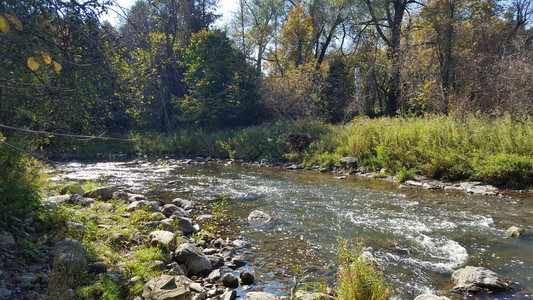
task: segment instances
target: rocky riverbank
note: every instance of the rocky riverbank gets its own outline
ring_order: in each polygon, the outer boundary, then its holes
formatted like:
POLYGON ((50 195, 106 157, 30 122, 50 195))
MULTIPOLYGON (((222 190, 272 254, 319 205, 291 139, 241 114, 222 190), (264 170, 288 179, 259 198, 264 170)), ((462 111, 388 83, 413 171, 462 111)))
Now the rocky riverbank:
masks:
MULTIPOLYGON (((25 230, 35 233, 34 242, 48 246, 37 256, 17 265, 16 259, 23 255, 15 241, 4 237, 2 245, 11 250, 11 257, 3 256, 3 282, 0 297, 15 299, 42 299, 47 295, 49 299, 93 299, 108 298, 105 293, 115 293, 116 299, 233 299, 244 296, 248 299, 279 299, 279 296, 253 291, 255 279, 252 269, 238 254, 238 248, 243 245, 243 241, 225 239, 217 235, 217 226, 220 216, 216 211, 208 215, 198 208, 199 204, 187 199, 179 198, 164 202, 125 186, 103 187, 84 192, 76 183, 65 184, 64 194, 45 198, 42 209, 62 212, 54 219, 58 224, 54 231, 45 228, 38 222, 29 224, 25 230), (53 236, 42 237, 53 232, 53 236)), ((467 271, 482 274, 457 276, 456 290, 463 292, 495 292, 509 288, 509 283, 487 270, 471 270, 467 271), (493 288, 484 281, 488 274, 497 280, 493 288)), ((262 211, 253 211, 247 220, 253 224, 270 222, 273 218, 262 211)), ((208 158, 197 158, 179 161, 183 164, 203 164, 217 161, 208 158)), ((223 204, 223 198, 213 198, 206 202, 213 210, 223 204)), ((253 163, 261 167, 272 166, 287 168, 291 165, 259 163, 253 163)), ((524 232, 517 229, 508 235, 520 236, 524 232)), ((218 161, 222 164, 235 163, 231 161, 218 161)))

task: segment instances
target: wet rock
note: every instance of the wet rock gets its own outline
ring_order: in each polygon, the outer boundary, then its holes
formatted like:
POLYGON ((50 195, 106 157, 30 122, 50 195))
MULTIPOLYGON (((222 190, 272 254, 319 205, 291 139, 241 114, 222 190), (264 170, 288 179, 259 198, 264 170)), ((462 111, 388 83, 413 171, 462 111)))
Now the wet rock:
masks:
POLYGON ((222 281, 223 285, 227 287, 234 288, 238 287, 239 283, 238 279, 236 276, 231 273, 227 273, 222 277, 222 281))
POLYGON ((240 276, 239 276, 243 285, 252 285, 255 280, 255 276, 251 272, 247 270, 243 270, 240 274, 240 276))
POLYGON ((150 233, 149 238, 150 236, 151 244, 154 246, 161 246, 166 249, 171 249, 176 246, 176 235, 170 231, 158 230, 159 231, 154 231, 150 233))
POLYGON ((185 265, 189 275, 202 275, 206 274, 211 271, 212 267, 211 263, 208 259, 202 252, 199 248, 190 243, 184 243, 179 245, 175 252, 175 259, 177 262, 185 265))
POLYGON ((248 221, 255 223, 262 224, 269 223, 272 219, 272 217, 267 213, 263 211, 259 210, 255 210, 251 212, 248 217, 248 221))
POLYGON ((286 169, 291 170, 299 170, 304 168, 300 165, 292 164, 294 165, 290 165, 286 167, 286 169))
POLYGON ((467 266, 453 272, 451 278, 455 285, 454 290, 470 292, 479 292, 483 291, 488 292, 498 292, 511 289, 511 284, 494 272, 490 270, 480 267, 467 266))
POLYGON ((418 187, 422 187, 423 185, 423 183, 418 181, 410 180, 408 180, 404 182, 406 185, 418 187))
POLYGON ((173 204, 166 204, 161 208, 161 212, 167 217, 170 217, 174 212, 179 211, 181 212, 179 207, 173 204))
POLYGON ((231 262, 238 268, 242 267, 246 265, 246 261, 238 257, 236 257, 232 259, 231 262))
POLYGON ((525 230, 521 228, 514 226, 512 226, 507 229, 505 234, 506 234, 507 237, 520 237, 524 235, 525 234, 525 230))
POLYGON ((89 265, 90 270, 97 274, 104 273, 106 273, 108 268, 108 265, 104 262, 96 262, 89 265))
POLYGON ((146 300, 188 300, 192 298, 192 295, 188 286, 185 284, 176 280, 175 277, 168 275, 161 275, 163 276, 156 277, 151 280, 144 286, 142 296, 146 300))
POLYGON ((460 183, 460 185, 466 192, 470 194, 487 195, 491 196, 498 195, 497 190, 496 188, 490 185, 484 185, 483 183, 479 182, 464 182, 460 183))
POLYGON ((105 201, 109 200, 113 198, 113 193, 117 191, 117 187, 108 186, 106 187, 102 187, 93 189, 88 191, 83 194, 84 197, 92 198, 94 199, 99 198, 100 200, 105 201))
POLYGON ((357 166, 357 159, 354 157, 345 157, 341 158, 339 162, 340 162, 342 166, 354 168, 358 167, 357 166))
POLYGON ((0 247, 10 247, 16 245, 14 237, 10 234, 0 234, 0 247))
POLYGON ((280 300, 280 297, 276 295, 270 293, 262 292, 248 292, 245 297, 244 300, 280 300))
POLYGON ((413 299, 416 300, 450 300, 449 298, 444 296, 440 296, 429 294, 422 294, 424 295, 420 295, 413 299))

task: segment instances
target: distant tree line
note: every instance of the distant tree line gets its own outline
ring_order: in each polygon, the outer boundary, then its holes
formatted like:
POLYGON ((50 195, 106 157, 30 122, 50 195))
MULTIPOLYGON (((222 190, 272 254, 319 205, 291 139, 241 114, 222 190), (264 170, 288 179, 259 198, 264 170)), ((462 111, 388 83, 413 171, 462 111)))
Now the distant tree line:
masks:
POLYGON ((421 0, 241 0, 231 22, 223 28, 215 28, 217 0, 139 0, 128 11, 124 22, 115 28, 99 21, 102 14, 112 7, 108 0, 79 0, 75 1, 41 0, 28 1, 0 0, 0 124, 40 130, 92 134, 108 130, 152 130, 169 132, 185 128, 203 128, 207 130, 253 125, 264 121, 310 119, 333 123, 346 122, 358 116, 364 116, 479 113, 494 116, 509 114, 518 118, 533 114, 533 62, 532 0, 421 0))

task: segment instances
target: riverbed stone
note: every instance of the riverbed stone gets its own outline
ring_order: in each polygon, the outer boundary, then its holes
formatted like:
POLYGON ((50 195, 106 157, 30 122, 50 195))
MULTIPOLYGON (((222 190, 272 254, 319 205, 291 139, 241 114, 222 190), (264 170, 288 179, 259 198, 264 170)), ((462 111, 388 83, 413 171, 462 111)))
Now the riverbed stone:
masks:
POLYGON ((210 262, 212 266, 212 268, 216 269, 221 267, 224 266, 224 261, 221 257, 212 255, 206 255, 207 258, 210 262))
POLYGON ((175 198, 177 199, 172 200, 172 204, 173 204, 186 210, 193 209, 195 208, 195 203, 192 201, 184 199, 179 198, 175 198))
POLYGON ((340 164, 346 167, 356 168, 357 166, 357 158, 353 157, 344 157, 339 160, 340 164))
POLYGON ((272 217, 267 213, 263 211, 259 210, 255 210, 251 212, 248 217, 248 221, 259 224, 264 224, 269 223, 272 219, 272 217))
POLYGON ((243 270, 240 274, 240 276, 239 276, 243 285, 251 285, 255 281, 255 277, 254 274, 247 270, 243 270))
POLYGON ((176 246, 177 238, 176 240, 176 235, 170 231, 158 230, 159 231, 155 231, 151 232, 149 236, 151 240, 151 244, 154 246, 158 246, 158 245, 163 247, 166 249, 171 249, 176 246))
POLYGON ((245 297, 244 300, 280 300, 280 297, 276 295, 270 293, 262 292, 248 292, 245 297))
POLYGON ((511 284, 493 271, 480 267, 467 266, 453 272, 451 278, 455 285, 454 290, 470 292, 496 292, 505 291, 511 289, 511 284))
POLYGON ((152 220, 157 221, 161 221, 167 218, 166 217, 166 216, 160 212, 155 212, 153 213, 152 214, 152 220))
POLYGON ((423 294, 418 296, 413 300, 449 300, 451 299, 445 296, 439 296, 431 294, 423 294))
POLYGON ((166 217, 170 217, 173 213, 180 210, 179 207, 173 204, 165 204, 162 208, 161 206, 161 211, 166 217))
POLYGON ((113 198, 113 193, 117 191, 117 188, 113 186, 109 186, 105 187, 101 187, 93 189, 88 191, 83 194, 84 197, 93 198, 99 198, 100 200, 105 201, 109 200, 113 198))
POLYGON ((525 234, 525 230, 523 228, 515 227, 517 226, 512 226, 507 229, 505 234, 506 234, 507 237, 515 237, 517 238, 522 236, 525 234))
POLYGON ((126 208, 126 211, 132 211, 146 208, 147 206, 147 201, 143 200, 138 200, 140 201, 135 201, 130 203, 126 208))
POLYGON ((188 235, 193 233, 197 231, 197 230, 191 222, 190 219, 183 217, 178 217, 174 219, 177 221, 177 226, 180 231, 185 235, 188 235))
POLYGON ((47 299, 59 299, 69 289, 73 288, 78 279, 81 278, 87 268, 86 250, 80 242, 76 240, 67 238, 56 243, 53 250, 54 258, 49 287, 48 290, 47 299))
POLYGON ((192 299, 192 293, 187 285, 177 280, 174 276, 167 275, 163 275, 154 278, 147 283, 146 284, 143 289, 142 297, 146 300, 188 300, 192 299))
POLYGON ((237 296, 237 294, 236 290, 230 290, 226 291, 223 297, 223 300, 235 300, 237 296))
POLYGON ((128 200, 131 204, 131 202, 140 201, 142 200, 147 201, 148 199, 147 197, 141 194, 132 194, 134 195, 129 195, 128 200))
POLYGON ((230 273, 226 273, 222 278, 222 282, 224 286, 232 288, 234 288, 238 287, 239 283, 238 279, 234 274, 230 273))
POLYGON ((179 264, 184 264, 187 270, 187 275, 206 275, 211 271, 212 267, 211 263, 206 256, 202 253, 201 249, 190 243, 184 243, 179 245, 175 252, 175 259, 179 264))
POLYGON ((121 233, 112 233, 108 238, 111 244, 112 243, 114 245, 123 245, 128 241, 128 237, 125 235, 121 233))
POLYGON ((24 274, 15 278, 16 281, 20 284, 24 286, 28 286, 35 283, 39 280, 39 277, 34 273, 27 273, 25 274, 24 274))

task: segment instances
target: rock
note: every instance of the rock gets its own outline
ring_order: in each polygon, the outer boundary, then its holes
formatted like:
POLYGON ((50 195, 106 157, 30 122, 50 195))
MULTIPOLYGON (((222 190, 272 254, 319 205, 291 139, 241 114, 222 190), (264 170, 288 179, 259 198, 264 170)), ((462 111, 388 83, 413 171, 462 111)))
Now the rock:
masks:
POLYGON ((160 203, 157 201, 147 201, 146 204, 147 205, 146 210, 152 212, 158 212, 160 207, 160 203))
POLYGON ((164 262, 160 260, 153 260, 155 261, 151 261, 148 265, 150 269, 154 271, 158 271, 160 272, 165 270, 166 266, 165 262, 164 262))
POLYGON ((86 251, 83 245, 77 240, 67 238, 56 243, 53 250, 54 258, 50 281, 48 288, 47 299, 58 299, 63 298, 64 294, 68 292, 68 290, 75 287, 78 280, 84 275, 87 268, 86 251))
POLYGON ((237 296, 237 292, 234 290, 229 290, 224 294, 223 299, 224 300, 235 300, 237 296))
POLYGON ((84 191, 82 187, 79 183, 75 182, 69 182, 60 190, 60 194, 62 195, 69 194, 76 194, 83 195, 84 193, 84 191))
POLYGON ((466 266, 465 268, 462 268, 453 272, 451 278, 455 285, 454 290, 470 292, 479 292, 483 291, 492 293, 511 289, 510 283, 502 279, 499 275, 492 271, 481 267, 466 266))
POLYGON ((187 200, 179 198, 175 198, 177 199, 172 200, 172 204, 173 204, 186 210, 193 209, 197 206, 191 200, 187 200))
POLYGON ((525 234, 525 230, 521 228, 514 226, 512 226, 507 229, 505 234, 506 234, 507 237, 520 237, 524 235, 525 234))
POLYGON ((140 282, 143 280, 141 276, 135 276, 131 278, 130 278, 129 282, 131 283, 135 283, 140 282))
POLYGON ((147 202, 144 200, 138 200, 140 201, 135 201, 131 203, 127 206, 126 211, 132 211, 146 208, 147 206, 147 202))
POLYGON ((262 224, 269 223, 272 219, 272 217, 270 215, 263 211, 259 210, 255 210, 251 212, 248 217, 248 221, 255 223, 262 224))
POLYGON ((422 187, 423 185, 423 183, 418 181, 410 180, 406 180, 408 181, 403 182, 407 185, 411 186, 422 187))
POLYGON ((199 215, 196 219, 196 220, 201 221, 205 221, 213 219, 213 215, 209 214, 205 214, 203 215, 199 215))
POLYGON ((241 283, 244 285, 251 285, 255 281, 255 277, 251 272, 247 270, 243 270, 240 274, 241 283))
POLYGON ((188 235, 193 233, 197 231, 197 230, 193 225, 190 220, 190 219, 182 217, 178 217, 174 219, 177 220, 177 226, 180 231, 185 235, 188 235))
POLYGON ((104 262, 97 262, 90 264, 89 267, 94 273, 98 274, 102 273, 106 273, 108 268, 108 265, 104 262))
POLYGON ((156 212, 152 213, 152 220, 157 221, 161 221, 166 218, 166 216, 160 212, 156 212))
POLYGON ((244 300, 280 300, 280 297, 276 295, 264 292, 248 292, 245 297, 244 300))
POLYGON ((227 246, 227 244, 225 240, 221 238, 219 238, 212 242, 214 243, 211 244, 217 248, 221 248, 227 246))
POLYGON ((416 300, 450 300, 450 298, 444 296, 440 296, 429 294, 422 294, 424 295, 420 295, 413 299, 416 300))
POLYGON ((189 275, 204 275, 210 272, 212 268, 211 262, 207 258, 202 252, 199 248, 190 243, 184 243, 179 245, 175 252, 175 259, 177 262, 185 265, 189 275))
POLYGON ((12 291, 5 288, 0 288, 0 299, 6 299, 10 298, 11 294, 12 296, 12 291))
POLYGON ((218 281, 220 279, 221 275, 220 270, 218 269, 216 269, 212 271, 208 276, 208 280, 213 281, 218 281))
POLYGON ((16 245, 14 238, 11 234, 0 234, 0 247, 10 247, 16 245))
POLYGON ((175 277, 168 275, 161 275, 163 276, 156 277, 151 280, 144 286, 142 296, 146 300, 188 300, 192 299, 192 295, 188 286, 185 284, 176 280, 175 277))
POLYGON ((130 203, 132 202, 144 200, 144 201, 148 201, 148 198, 146 196, 139 194, 132 194, 134 195, 129 195, 128 200, 130 203))
POLYGON ((497 190, 496 188, 490 185, 484 185, 480 182, 463 182, 459 184, 466 192, 471 194, 486 195, 491 196, 498 195, 497 190))
POLYGON ((227 287, 234 288, 238 287, 239 283, 238 279, 236 276, 231 273, 227 273, 222 277, 222 281, 223 285, 227 287))
POLYGON ((357 159, 354 157, 342 157, 339 162, 344 166, 347 167, 356 168, 357 166, 357 159))
POLYGON ((233 264, 235 264, 237 268, 238 268, 242 267, 246 265, 246 261, 245 261, 242 259, 238 257, 236 257, 231 260, 233 264))
POLYGON ((109 242, 115 245, 123 245, 128 242, 128 237, 125 235, 121 233, 114 233, 109 236, 109 242))
POLYGON ((222 267, 223 265, 224 267, 224 260, 220 257, 211 255, 207 255, 206 257, 210 262, 212 266, 212 268, 217 269, 222 267))
POLYGON ((35 283, 39 280, 39 277, 34 273, 27 273, 25 274, 24 274, 15 278, 15 280, 19 283, 24 286, 28 286, 35 283))
POLYGON ((167 217, 170 217, 174 212, 179 211, 181 212, 179 207, 173 204, 166 204, 161 208, 161 212, 167 217))
POLYGON ((67 289, 63 294, 61 298, 63 300, 71 300, 76 299, 76 297, 75 293, 73 289, 67 289))
POLYGON ((200 293, 204 291, 205 290, 200 283, 198 283, 194 282, 190 284, 190 289, 195 292, 200 293))
POLYGON ((177 239, 175 234, 169 231, 160 230, 151 232, 149 236, 151 241, 152 246, 157 246, 157 245, 161 246, 166 249, 171 249, 176 246, 177 239))
POLYGON ((295 295, 296 297, 294 298, 301 300, 321 300, 332 299, 334 298, 324 293, 312 292, 305 291, 301 290, 298 290, 295 295))
POLYGON ((102 187, 93 189, 88 191, 83 194, 84 197, 93 198, 100 198, 100 200, 105 201, 109 200, 113 198, 113 193, 117 191, 117 187, 108 186, 106 187, 102 187))
POLYGON ((286 167, 286 169, 291 170, 299 170, 304 168, 300 165, 292 164, 294 165, 290 165, 286 167))
POLYGON ((125 201, 129 201, 130 194, 124 191, 118 191, 113 193, 113 198, 125 201))

